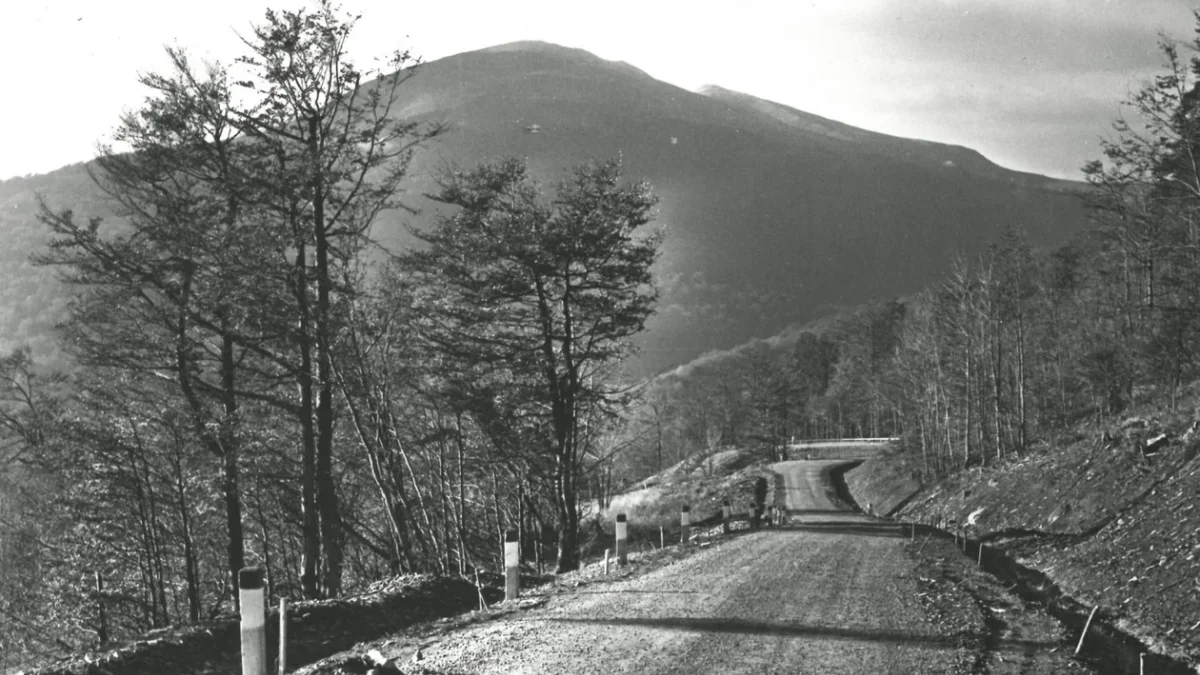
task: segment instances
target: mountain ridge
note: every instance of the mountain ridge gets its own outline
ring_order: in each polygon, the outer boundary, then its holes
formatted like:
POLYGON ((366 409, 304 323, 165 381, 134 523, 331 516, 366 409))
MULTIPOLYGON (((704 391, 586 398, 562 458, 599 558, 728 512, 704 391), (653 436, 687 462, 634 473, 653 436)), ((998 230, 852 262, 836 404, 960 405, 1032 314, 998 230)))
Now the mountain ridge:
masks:
MULTIPOLYGON (((412 244, 407 227, 419 227, 441 209, 425 198, 442 169, 512 155, 526 157, 535 176, 550 182, 579 162, 620 157, 628 178, 647 178, 660 198, 657 223, 667 231, 657 271, 661 294, 660 309, 638 341, 642 351, 632 370, 644 375, 672 368, 710 350, 728 348, 827 313, 830 308, 913 292, 937 277, 954 255, 977 255, 1007 228, 1025 229, 1035 244, 1059 242, 1083 227, 1084 211, 1075 196, 1085 186, 1002 168, 971 149, 878 134, 724 88, 698 93, 656 79, 633 66, 551 43, 523 40, 421 63, 401 89, 396 111, 417 122, 446 122, 451 131, 417 154, 405 187, 406 200, 423 215, 385 213, 374 231, 382 243, 398 249, 412 244)), ((37 246, 32 191, 43 190, 54 208, 73 208, 81 215, 103 215, 100 197, 86 187, 81 164, 78 172, 67 169, 0 182, 0 231, 21 231, 23 240, 0 261, 25 261, 37 246)), ((53 320, 36 314, 47 298, 32 303, 0 286, 0 348, 44 338, 53 320)), ((27 278, 14 285, 27 295, 27 278)))

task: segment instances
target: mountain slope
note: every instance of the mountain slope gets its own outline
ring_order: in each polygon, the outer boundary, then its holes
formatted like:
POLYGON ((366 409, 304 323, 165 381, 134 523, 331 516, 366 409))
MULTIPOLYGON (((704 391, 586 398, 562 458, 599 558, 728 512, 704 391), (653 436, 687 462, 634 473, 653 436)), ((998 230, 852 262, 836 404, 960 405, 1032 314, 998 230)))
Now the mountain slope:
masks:
MULTIPOLYGON (((1035 243, 1058 241, 1081 228, 1084 218, 1074 184, 1006 170, 965 148, 897 138, 858 129, 763 100, 715 87, 696 94, 657 80, 628 64, 606 61, 584 51, 536 42, 520 42, 453 56, 422 65, 403 89, 399 112, 418 119, 447 121, 452 130, 418 156, 409 187, 412 205, 423 209, 425 219, 436 209, 418 195, 432 187, 432 176, 446 164, 466 165, 507 154, 527 157, 535 172, 552 181, 577 162, 621 156, 628 176, 648 178, 661 198, 658 222, 668 229, 658 272, 662 294, 659 313, 651 322, 636 369, 643 373, 685 362, 706 350, 731 346, 827 312, 830 307, 913 291, 937 276, 955 253, 974 254, 1009 226, 1025 229, 1035 243)), ((396 247, 409 243, 398 214, 390 214, 377 227, 377 237, 396 247)), ((30 217, 22 202, 13 210, 0 183, 0 207, 7 216, 30 217)))

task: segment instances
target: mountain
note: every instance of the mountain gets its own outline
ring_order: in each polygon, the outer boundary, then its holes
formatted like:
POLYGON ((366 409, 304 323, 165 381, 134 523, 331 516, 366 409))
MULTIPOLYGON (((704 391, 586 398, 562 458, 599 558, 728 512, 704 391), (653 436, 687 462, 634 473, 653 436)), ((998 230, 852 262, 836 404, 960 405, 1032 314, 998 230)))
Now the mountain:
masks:
MULTIPOLYGON (((621 156, 627 175, 648 179, 661 199, 657 221, 668 231, 657 270, 661 291, 660 309, 643 338, 636 369, 644 374, 685 362, 710 349, 726 348, 824 314, 832 308, 915 291, 945 270, 954 253, 977 254, 1009 226, 1024 229, 1035 244, 1054 243, 1081 229, 1086 216, 1078 197, 1083 185, 1004 169, 968 148, 895 137, 859 129, 772 102, 717 87, 692 92, 657 80, 629 64, 604 60, 584 51, 538 42, 519 42, 452 56, 421 65, 403 89, 398 113, 415 119, 446 121, 452 130, 417 156, 410 185, 411 203, 428 216, 437 209, 418 195, 431 188, 437 169, 508 155, 526 156, 534 171, 549 182, 580 161, 621 156)), ((0 181, 0 228, 25 227, 32 215, 28 190, 0 181)), ((409 239, 397 213, 380 221, 376 236, 392 246, 405 246, 409 239)), ((76 190, 56 185, 83 175, 77 168, 23 180, 63 194, 76 190)), ((13 338, 11 321, 0 321, 0 343, 13 338)), ((12 303, 11 294, 0 289, 0 301, 12 303)))

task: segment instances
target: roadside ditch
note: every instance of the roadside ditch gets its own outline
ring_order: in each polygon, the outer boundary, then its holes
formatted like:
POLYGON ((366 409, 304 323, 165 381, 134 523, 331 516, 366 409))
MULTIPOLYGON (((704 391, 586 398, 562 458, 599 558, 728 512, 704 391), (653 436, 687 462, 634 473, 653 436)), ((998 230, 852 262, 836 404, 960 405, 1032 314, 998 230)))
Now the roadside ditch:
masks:
MULTIPOLYGON (((954 542, 963 555, 976 563, 1024 601, 1037 604, 1077 637, 1083 632, 1093 608, 1069 596, 1045 574, 1018 562, 1001 549, 980 540, 963 538, 932 523, 910 523, 896 520, 901 528, 915 527, 915 538, 928 537, 954 542)), ((1101 607, 1092 619, 1078 659, 1103 675, 1195 675, 1198 671, 1182 660, 1153 652, 1138 638, 1123 631, 1115 625, 1121 618, 1101 607)), ((859 502, 871 501, 871 493, 856 495, 846 474, 858 466, 860 462, 838 467, 830 472, 838 496, 854 509, 864 511, 859 502)), ((896 502, 894 495, 880 495, 874 500, 876 504, 896 502)))

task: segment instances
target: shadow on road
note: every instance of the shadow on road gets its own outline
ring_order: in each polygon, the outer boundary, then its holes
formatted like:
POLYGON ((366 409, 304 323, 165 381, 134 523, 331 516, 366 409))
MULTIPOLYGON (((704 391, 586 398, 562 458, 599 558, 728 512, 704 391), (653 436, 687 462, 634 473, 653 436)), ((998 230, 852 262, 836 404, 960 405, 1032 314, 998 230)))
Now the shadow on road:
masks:
POLYGON ((843 509, 788 509, 786 513, 790 516, 818 515, 833 516, 844 516, 855 515, 856 512, 843 509))
MULTIPOLYGON (((574 590, 573 594, 580 595, 597 594, 595 595, 612 594, 633 594, 656 595, 700 595, 701 591, 678 591, 656 590, 652 591, 634 590, 616 590, 601 589, 597 590, 574 590)), ((547 595, 544 597, 551 597, 547 595)))
MULTIPOLYGON (((632 626, 694 632, 810 637, 837 640, 904 644, 935 648, 955 648, 961 645, 962 635, 941 636, 920 634, 897 630, 869 628, 847 628, 832 626, 814 626, 789 623, 725 618, 698 618, 676 617, 650 618, 578 618, 559 617, 555 618, 531 618, 526 620, 620 626, 632 626)), ((1014 639, 1000 640, 999 651, 1020 651, 1025 653, 1038 648, 1052 649, 1060 646, 1057 642, 1014 639)))
POLYGON ((795 522, 770 530, 780 534, 816 533, 871 537, 898 538, 906 538, 910 537, 909 530, 893 523, 882 523, 847 521, 833 521, 831 522, 815 522, 811 523, 795 522))

